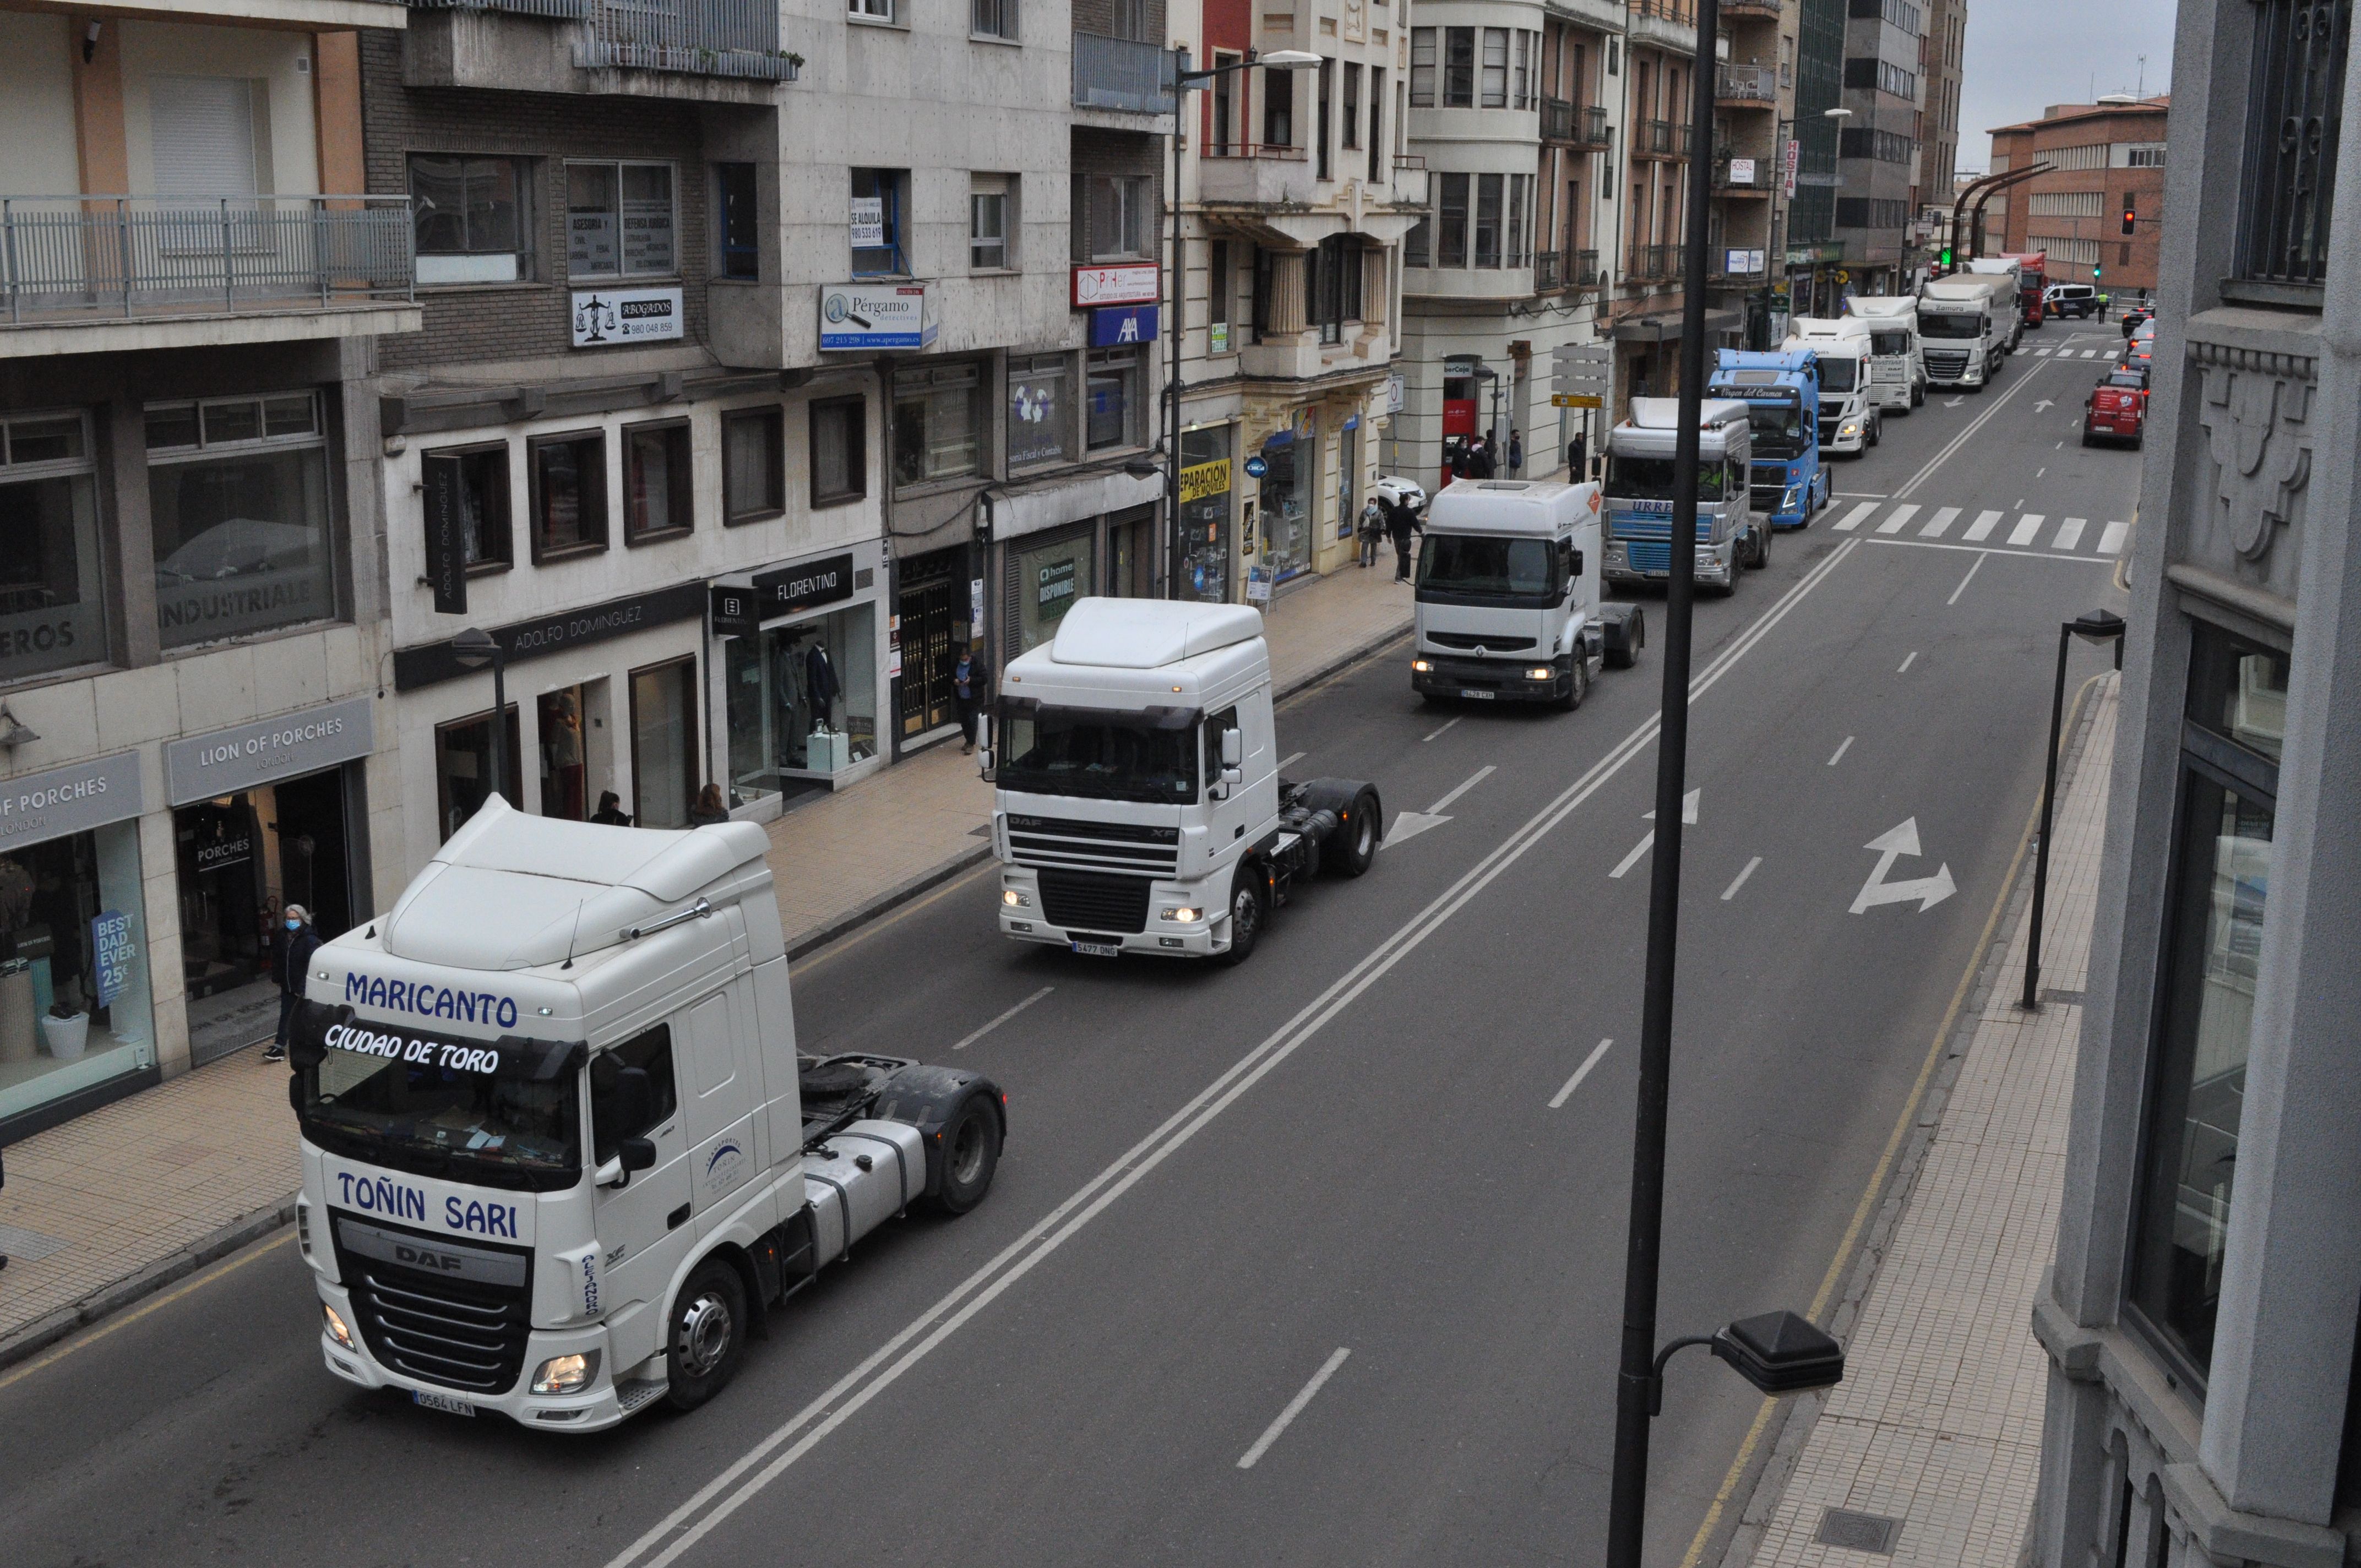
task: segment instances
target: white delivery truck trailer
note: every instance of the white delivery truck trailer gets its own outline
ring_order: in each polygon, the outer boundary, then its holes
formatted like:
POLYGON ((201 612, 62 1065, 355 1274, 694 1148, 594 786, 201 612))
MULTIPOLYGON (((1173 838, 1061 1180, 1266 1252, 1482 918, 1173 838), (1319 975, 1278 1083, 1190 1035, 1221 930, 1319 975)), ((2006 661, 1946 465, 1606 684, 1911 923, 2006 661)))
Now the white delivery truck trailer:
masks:
POLYGON ((2020 345, 2025 313, 2021 303, 2024 291, 2024 269, 2019 260, 2015 255, 1991 258, 1973 258, 1967 262, 1967 276, 1989 277, 2005 280, 2006 290, 2002 331, 2004 353, 2014 354, 2020 345))
POLYGON ((1437 495, 1427 521, 1416 590, 1411 687, 1425 698, 1550 702, 1566 710, 1578 707, 1602 668, 1633 663, 1645 632, 1639 607, 1601 601, 1602 506, 1598 484, 1486 480, 1454 484, 1437 495))
MULTIPOLYGON (((1603 504, 1609 519, 1604 576, 1610 583, 1664 582, 1670 575, 1679 399, 1633 398, 1629 417, 1609 431, 1603 504)), ((1735 591, 1741 567, 1763 567, 1769 563, 1772 517, 1752 510, 1750 480, 1752 431, 1749 403, 1735 399, 1708 398, 1701 401, 1694 564, 1695 581, 1724 598, 1735 591)))
POLYGON ((1918 294, 1916 313, 1929 385, 1980 390, 1994 378, 2004 350, 2008 323, 2016 316, 2016 298, 2010 279, 1995 275, 1957 274, 1927 282, 1918 294))
POLYGON ((1866 324, 1870 336, 1870 400, 1881 411, 1905 414, 1923 403, 1927 378, 1917 323, 1916 297, 1905 296, 1852 297, 1846 302, 1849 314, 1866 324))
POLYGON ((984 1077, 880 1056, 799 1057, 765 834, 751 822, 659 832, 516 813, 497 795, 440 850, 388 915, 317 948, 294 1024, 291 1095, 302 1131, 298 1237, 323 1306, 322 1354, 335 1376, 454 1414, 499 1413, 533 1429, 578 1433, 611 1426, 652 1404, 698 1406, 726 1384, 769 1311, 868 1232, 919 1203, 963 1213, 985 1197, 1005 1134, 1005 1098, 984 1077))
POLYGON ((1797 317, 1793 320, 1782 351, 1811 350, 1818 356, 1820 382, 1819 436, 1822 452, 1860 455, 1882 440, 1882 412, 1872 398, 1872 338, 1867 322, 1857 319, 1797 317))
POLYGON ((997 787, 992 839, 1002 867, 999 922, 1003 935, 1098 958, 1137 954, 1245 960, 1272 914, 1324 866, 1354 878, 1368 870, 1383 832, 1382 805, 1374 784, 1326 777, 1294 784, 1279 776, 1269 662, 1259 613, 1249 607, 1148 599, 1084 598, 1067 610, 1052 641, 1011 661, 1002 674, 994 745, 984 752, 984 773, 997 787))

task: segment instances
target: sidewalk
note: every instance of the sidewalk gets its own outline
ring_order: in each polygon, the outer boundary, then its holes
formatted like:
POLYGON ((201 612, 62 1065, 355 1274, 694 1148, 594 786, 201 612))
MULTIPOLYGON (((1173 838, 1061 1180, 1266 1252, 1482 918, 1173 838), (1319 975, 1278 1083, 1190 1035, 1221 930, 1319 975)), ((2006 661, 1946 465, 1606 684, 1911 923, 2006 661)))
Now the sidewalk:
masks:
MULTIPOLYGON (((0 1202, 0 1247, 12 1260, 0 1273, 0 1367, 21 1359, 290 1221, 301 1171, 286 1100, 287 1070, 248 1049, 7 1147, 0 1202)), ((906 758, 840 794, 820 797, 769 824, 772 864, 790 955, 807 953, 987 858, 992 791, 954 742, 906 758)), ((1279 598, 1266 618, 1278 692, 1298 691, 1406 631, 1411 620, 1411 590, 1391 582, 1390 552, 1381 568, 1348 567, 1279 598)))
POLYGON ((2017 1568, 2031 1512, 2044 1419, 2047 1360, 2030 1330, 2030 1310, 2054 1240, 2118 702, 2118 676, 2092 687, 2061 785, 2050 863, 2040 1013, 2020 1012, 2029 900, 2014 899, 2008 947, 1992 961, 1949 1046, 1961 1054, 1948 1097, 1887 1237, 1873 1236, 1861 1272, 1872 1273, 1850 1327, 1840 1308, 1833 1330, 1847 1346, 1846 1381, 1824 1398, 1799 1403, 1722 1561, 1727 1568, 1857 1568, 1883 1553, 1898 1568, 2017 1568))

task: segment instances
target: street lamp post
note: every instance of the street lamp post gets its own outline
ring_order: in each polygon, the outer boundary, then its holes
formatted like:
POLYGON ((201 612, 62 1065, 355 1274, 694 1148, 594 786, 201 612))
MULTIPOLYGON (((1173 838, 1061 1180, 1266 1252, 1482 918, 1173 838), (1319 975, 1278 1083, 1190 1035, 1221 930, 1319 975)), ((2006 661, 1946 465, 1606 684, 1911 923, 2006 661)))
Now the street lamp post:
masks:
POLYGON ((2037 853, 2023 993, 2019 1004, 2026 1010, 2037 1010, 2040 959, 2058 761, 2061 742, 2062 715, 2068 654, 2071 641, 2078 637, 2092 643, 2114 642, 2115 667, 2120 670, 2125 621, 2109 610, 2095 609, 2060 626, 2053 693, 2053 703, 2037 853))
POLYGON ((453 658, 465 669, 480 669, 489 662, 493 674, 494 703, 490 727, 490 795, 502 795, 506 763, 505 739, 504 650, 496 639, 481 629, 470 627, 452 639, 453 658))
POLYGON ((1318 68, 1320 56, 1304 50, 1274 50, 1258 56, 1251 52, 1237 61, 1192 71, 1187 49, 1173 49, 1175 126, 1170 138, 1171 170, 1169 197, 1171 212, 1170 277, 1169 371, 1165 398, 1162 443, 1167 508, 1167 598, 1179 599, 1183 538, 1180 516, 1180 440, 1185 274, 1181 192, 1181 126, 1189 90, 1199 89, 1221 75, 1255 67, 1294 71, 1318 68))

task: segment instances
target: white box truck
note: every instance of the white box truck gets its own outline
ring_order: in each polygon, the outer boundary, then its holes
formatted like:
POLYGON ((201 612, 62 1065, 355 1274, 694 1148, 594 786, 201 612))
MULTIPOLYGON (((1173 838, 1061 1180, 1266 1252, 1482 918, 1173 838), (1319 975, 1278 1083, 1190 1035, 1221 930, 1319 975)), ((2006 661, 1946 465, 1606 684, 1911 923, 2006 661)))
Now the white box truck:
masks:
POLYGON ((1881 411, 1905 414, 1923 403, 1927 380, 1916 315, 1917 301, 1914 296, 1849 297, 1847 313, 1868 325, 1870 336, 1870 389, 1872 400, 1881 411))
POLYGON ((2004 353, 2014 354, 2020 345, 2026 313, 2022 306, 2026 285, 2023 262, 2018 255, 2004 255, 1999 257, 1969 258, 1966 275, 2005 279, 2007 293, 2004 310, 2003 337, 2004 353))
POLYGON ((1002 675, 994 747, 983 752, 984 775, 997 786, 992 840, 1002 867, 998 927, 1005 937, 1096 957, 1138 954, 1242 961, 1253 952, 1270 916, 1324 867, 1356 878, 1368 870, 1384 831, 1381 801, 1374 784, 1330 777, 1293 783, 1279 776, 1271 672, 1260 614, 1250 607, 1148 599, 1083 598, 1066 612, 1052 641, 1011 660, 1002 675))
POLYGON ((1996 275, 1957 274, 1927 282, 1917 296, 1916 313, 1929 385, 1980 390, 1993 379, 2004 351, 2009 322, 2015 318, 2016 300, 2011 279, 1996 275))
POLYGON ((1604 558, 1600 485, 1487 479, 1455 483, 1437 495, 1426 524, 1415 591, 1412 689, 1427 699, 1547 702, 1567 710, 1577 707, 1602 669, 1633 663, 1645 633, 1639 606, 1603 603, 1599 584, 1604 558))
POLYGON ((767 1314, 867 1233, 917 1203, 963 1213, 986 1195, 1006 1132, 1005 1096, 983 1076, 878 1056, 799 1057, 765 833, 750 822, 658 832, 516 813, 497 795, 439 850, 388 915, 318 948, 293 1024, 291 1094, 302 1134, 298 1236, 323 1308, 322 1354, 335 1376, 457 1415, 500 1414, 537 1430, 580 1433, 611 1426, 654 1403, 692 1409, 726 1384, 767 1314))
POLYGON ((1820 380, 1819 436, 1823 453, 1861 455, 1882 440, 1882 412, 1872 398, 1871 332, 1866 322, 1859 319, 1796 317, 1792 322, 1783 350, 1789 352, 1809 349, 1818 356, 1820 380))

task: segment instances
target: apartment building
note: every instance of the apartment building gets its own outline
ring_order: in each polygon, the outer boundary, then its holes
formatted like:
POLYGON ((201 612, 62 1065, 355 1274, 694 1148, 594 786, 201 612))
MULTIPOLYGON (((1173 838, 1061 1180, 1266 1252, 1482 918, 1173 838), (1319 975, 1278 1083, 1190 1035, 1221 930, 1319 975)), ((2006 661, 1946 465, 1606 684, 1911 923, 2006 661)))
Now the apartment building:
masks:
POLYGON ((282 905, 301 902, 333 927, 380 906, 402 876, 392 709, 378 696, 384 596, 373 469, 379 433, 368 382, 374 346, 417 334, 407 198, 363 196, 360 56, 377 40, 400 38, 407 13, 370 0, 194 0, 89 15, 51 6, 0 5, 0 1143, 57 1122, 272 1033, 279 1011, 269 950, 282 905))
POLYGON ((1839 126, 1844 90, 1848 0, 1790 0, 1783 17, 1783 47, 1792 38, 1795 71, 1790 126, 1795 150, 1794 173, 1787 182, 1787 300, 1791 315, 1830 315, 1839 311, 1843 288, 1849 280, 1846 243, 1837 234, 1839 174, 1839 126))
POLYGON ((1905 277, 1918 258, 1907 233, 1917 217, 1921 123, 1927 82, 1920 61, 1929 19, 1927 0, 1847 0, 1838 156, 1833 237, 1842 247, 1847 289, 1856 294, 1889 294, 1905 291, 1905 277))
POLYGON ((1919 156, 1916 217, 1920 226, 1922 255, 1930 254, 1944 243, 1945 234, 1937 232, 1936 208, 1949 215, 1957 169, 1960 135, 1959 108, 1963 70, 1967 0, 1929 0, 1925 31, 1920 41, 1923 104, 1918 118, 1919 156))
POLYGON ((1781 81, 1784 5, 1780 0, 1723 0, 1718 19, 1720 31, 1711 181, 1708 281, 1716 308, 1740 317, 1747 343, 1767 342, 1774 258, 1784 247, 1777 210, 1784 183, 1785 121, 1781 101, 1793 88, 1781 81))
POLYGON ((2152 292, 2158 288, 2170 97, 2167 95, 2085 105, 2050 105, 2041 118, 1993 130, 1993 171, 2048 162, 2052 168, 1995 196, 1986 214, 1985 249, 2048 252, 2050 281, 2096 281, 2110 291, 2152 292), (2133 214, 2132 233, 2124 233, 2125 214, 2133 214))

